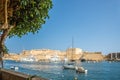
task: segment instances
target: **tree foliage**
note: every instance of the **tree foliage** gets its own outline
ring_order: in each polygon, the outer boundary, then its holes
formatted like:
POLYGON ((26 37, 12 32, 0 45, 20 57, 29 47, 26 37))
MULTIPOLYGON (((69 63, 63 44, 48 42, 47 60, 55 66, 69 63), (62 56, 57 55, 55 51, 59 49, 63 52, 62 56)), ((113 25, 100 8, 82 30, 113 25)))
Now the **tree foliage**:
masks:
POLYGON ((49 18, 48 13, 49 11, 52 7, 52 1, 50 0, 0 0, 0 13, 1 11, 0 16, 0 32, 1 36, 0 43, 2 43, 6 37, 12 37, 14 36, 23 37, 21 36, 27 34, 31 32, 32 33, 38 32, 42 25, 43 24, 45 24, 46 18, 49 18), (3 37, 3 41, 2 39, 1 37, 3 37))
POLYGON ((52 3, 51 0, 21 0, 20 3, 15 3, 20 6, 19 9, 13 12, 13 16, 11 17, 10 18, 10 25, 16 24, 15 25, 17 26, 11 30, 9 35, 10 37, 13 36, 17 35, 17 36, 21 37, 21 36, 26 34, 30 32, 34 33, 36 32, 41 28, 42 24, 46 23, 45 22, 45 19, 48 18, 49 18, 48 13, 49 9, 52 7, 52 3), (14 23, 15 22, 17 23, 14 23))

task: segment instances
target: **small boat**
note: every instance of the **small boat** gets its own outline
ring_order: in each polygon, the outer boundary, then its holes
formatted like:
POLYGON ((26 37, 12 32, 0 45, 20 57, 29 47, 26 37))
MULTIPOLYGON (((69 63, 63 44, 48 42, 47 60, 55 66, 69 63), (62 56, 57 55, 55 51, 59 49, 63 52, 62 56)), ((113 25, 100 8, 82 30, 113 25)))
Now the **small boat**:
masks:
POLYGON ((87 73, 87 69, 86 71, 83 67, 76 67, 76 73, 87 73))
POLYGON ((19 69, 19 67, 17 66, 11 66, 10 69, 13 70, 18 71, 19 69))

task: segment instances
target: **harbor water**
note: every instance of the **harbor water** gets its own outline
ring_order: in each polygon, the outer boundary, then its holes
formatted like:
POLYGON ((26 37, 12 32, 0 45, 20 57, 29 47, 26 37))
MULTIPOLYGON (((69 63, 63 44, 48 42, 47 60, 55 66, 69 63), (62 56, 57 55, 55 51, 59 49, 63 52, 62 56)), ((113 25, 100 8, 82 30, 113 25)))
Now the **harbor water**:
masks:
POLYGON ((5 60, 4 63, 4 68, 10 69, 13 66, 17 66, 19 69, 16 71, 21 72, 27 74, 40 76, 44 78, 47 78, 49 80, 75 80, 76 77, 77 79, 78 80, 120 80, 120 62, 109 62, 105 61, 101 62, 83 62, 78 65, 85 67, 84 68, 88 70, 89 71, 85 74, 86 73, 81 73, 79 74, 75 72, 77 71, 73 70, 70 70, 66 69, 68 70, 63 69, 63 63, 59 62, 60 63, 56 63, 40 62, 31 62, 33 63, 29 62, 30 63, 26 62, 18 62, 9 60, 5 60))

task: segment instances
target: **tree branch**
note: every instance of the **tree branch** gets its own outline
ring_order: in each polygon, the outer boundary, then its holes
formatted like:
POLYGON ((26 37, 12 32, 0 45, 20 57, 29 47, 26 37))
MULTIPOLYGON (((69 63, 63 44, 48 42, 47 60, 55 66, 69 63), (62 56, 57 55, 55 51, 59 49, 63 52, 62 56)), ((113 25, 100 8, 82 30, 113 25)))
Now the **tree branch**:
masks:
POLYGON ((3 43, 7 37, 10 31, 14 26, 11 26, 7 29, 3 30, 3 32, 0 37, 0 43, 3 43))

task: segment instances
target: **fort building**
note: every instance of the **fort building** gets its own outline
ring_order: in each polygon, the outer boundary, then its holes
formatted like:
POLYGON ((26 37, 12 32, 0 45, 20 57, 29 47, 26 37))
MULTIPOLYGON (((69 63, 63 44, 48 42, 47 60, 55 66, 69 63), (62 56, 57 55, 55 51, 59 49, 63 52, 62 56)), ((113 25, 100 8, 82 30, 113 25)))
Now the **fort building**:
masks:
POLYGON ((84 59, 87 60, 93 60, 100 61, 104 59, 104 57, 101 52, 88 52, 81 50, 83 49, 77 48, 69 48, 65 51, 56 50, 44 49, 40 49, 26 50, 23 51, 19 54, 8 54, 4 56, 4 59, 17 60, 19 61, 22 60, 30 59, 31 60, 30 58, 34 59, 36 61, 62 61, 66 59, 67 57, 67 60, 72 60, 72 61, 84 59))

